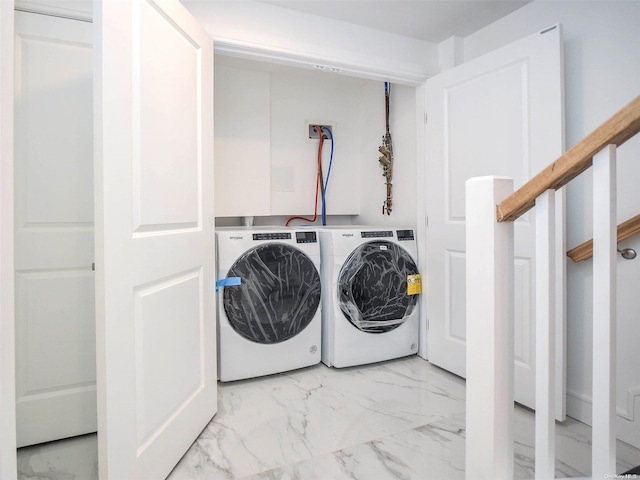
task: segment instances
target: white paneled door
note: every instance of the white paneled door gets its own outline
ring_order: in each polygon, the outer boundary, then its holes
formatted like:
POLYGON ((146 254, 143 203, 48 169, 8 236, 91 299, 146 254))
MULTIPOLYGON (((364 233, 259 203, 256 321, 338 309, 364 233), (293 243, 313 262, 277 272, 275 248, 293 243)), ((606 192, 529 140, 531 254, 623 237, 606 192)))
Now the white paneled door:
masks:
MULTIPOLYGON (((489 175, 512 177, 517 188, 563 153, 561 36, 559 25, 532 35, 427 80, 426 103, 428 119, 426 132, 427 152, 426 187, 428 224, 427 235, 428 290, 427 311, 429 326, 427 341, 427 354, 430 362, 465 377, 466 348, 465 241, 465 182, 468 178, 489 175)), ((527 214, 515 223, 515 397, 518 402, 534 408, 535 382, 534 227, 531 214, 527 214)), ((563 341, 560 337, 557 342, 560 347, 558 358, 559 378, 563 379, 563 341)), ((564 388, 558 388, 560 417, 564 416, 564 388)), ((563 269, 559 268, 557 285, 563 285, 563 269)), ((560 250, 558 265, 565 265, 564 252, 560 250)), ((561 200, 558 204, 560 223, 563 218, 561 200)), ((562 306, 559 306, 559 323, 562 324, 562 306)))
POLYGON ((143 0, 128 2, 94 2, 96 206, 96 283, 99 462, 101 480, 164 479, 216 411, 215 311, 213 157, 213 46, 211 40, 178 1, 143 0))
POLYGON ((92 115, 92 29, 90 23, 30 13, 15 12, 15 134, 14 189, 16 372, 17 444, 23 446, 96 431, 95 332, 94 277, 91 266, 94 259, 92 115))

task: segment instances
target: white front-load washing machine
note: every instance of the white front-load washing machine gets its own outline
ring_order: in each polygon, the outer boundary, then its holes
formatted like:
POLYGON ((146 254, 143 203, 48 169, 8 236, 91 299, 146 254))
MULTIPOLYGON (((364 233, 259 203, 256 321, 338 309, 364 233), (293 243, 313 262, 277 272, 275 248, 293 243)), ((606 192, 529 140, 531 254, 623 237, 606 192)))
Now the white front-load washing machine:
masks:
POLYGON ((321 292, 319 239, 316 231, 307 229, 238 228, 216 228, 216 238, 218 265, 218 285, 222 287, 218 297, 218 373, 220 381, 230 381, 262 376, 319 364, 321 357, 321 292))
POLYGON ((321 243, 322 262, 321 273, 323 284, 323 309, 322 362, 329 366, 344 367, 371 363, 416 354, 418 349, 419 327, 418 296, 421 290, 421 281, 417 266, 417 246, 413 229, 404 229, 381 227, 328 227, 319 231, 321 243))

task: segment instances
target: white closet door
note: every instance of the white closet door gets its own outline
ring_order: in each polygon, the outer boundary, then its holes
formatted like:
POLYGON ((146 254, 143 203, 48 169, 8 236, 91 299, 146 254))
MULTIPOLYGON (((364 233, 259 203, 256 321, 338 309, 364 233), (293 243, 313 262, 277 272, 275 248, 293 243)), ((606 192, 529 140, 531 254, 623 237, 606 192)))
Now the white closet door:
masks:
POLYGON ((178 1, 138 0, 129 2, 94 2, 95 99, 96 209, 96 285, 99 459, 101 480, 164 479, 216 412, 214 196, 213 182, 213 42, 178 1))
POLYGON ((15 19, 15 241, 16 388, 17 444, 23 446, 96 431, 95 335, 94 276, 91 266, 94 259, 92 115, 92 28, 91 23, 16 11, 15 19))
MULTIPOLYGON (((427 312, 429 323, 427 354, 430 361, 461 376, 465 376, 466 340, 465 182, 468 178, 489 175, 512 177, 516 189, 563 153, 561 34, 558 26, 534 34, 429 79, 426 85, 426 99, 428 122, 426 129, 427 155, 426 185, 428 218, 427 239, 428 287, 427 312)), ((529 212, 515 223, 515 400, 533 408, 535 401, 535 307, 534 232, 533 217, 529 212)), ((564 376, 563 331, 560 324, 558 332, 558 411, 564 416, 564 376)), ((559 198, 557 219, 563 223, 562 202, 559 198)), ((559 250, 557 265, 565 265, 565 253, 559 250)), ((563 285, 563 267, 559 267, 558 286, 563 285)), ((556 229, 562 236, 563 228, 556 229)), ((561 313, 557 321, 563 322, 561 313)))

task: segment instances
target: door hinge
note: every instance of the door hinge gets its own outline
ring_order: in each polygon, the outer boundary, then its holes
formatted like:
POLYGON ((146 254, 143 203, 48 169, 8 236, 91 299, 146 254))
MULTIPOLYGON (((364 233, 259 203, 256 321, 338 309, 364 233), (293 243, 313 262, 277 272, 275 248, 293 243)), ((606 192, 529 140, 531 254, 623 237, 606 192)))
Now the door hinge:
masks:
POLYGON ((550 27, 549 27, 545 29, 540 32, 541 35, 547 33, 556 29, 557 27, 557 25, 555 25, 550 27))
POLYGON ((429 225, 429 218, 427 215, 425 218, 425 226, 428 227, 429 225))
POLYGON ((425 124, 429 123, 428 122, 428 115, 429 114, 425 113, 425 124))
POLYGON ((91 270, 94 271, 95 271, 95 262, 93 262, 91 266, 91 270))

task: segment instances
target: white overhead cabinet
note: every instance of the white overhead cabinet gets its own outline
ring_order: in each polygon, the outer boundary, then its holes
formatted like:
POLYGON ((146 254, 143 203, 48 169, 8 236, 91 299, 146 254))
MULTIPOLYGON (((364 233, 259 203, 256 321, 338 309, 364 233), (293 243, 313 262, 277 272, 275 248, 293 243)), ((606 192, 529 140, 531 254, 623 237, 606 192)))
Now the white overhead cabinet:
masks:
POLYGON ((215 119, 214 123, 215 139, 215 174, 216 216, 267 216, 271 214, 270 203, 271 180, 270 175, 270 76, 268 72, 215 65, 215 119))

